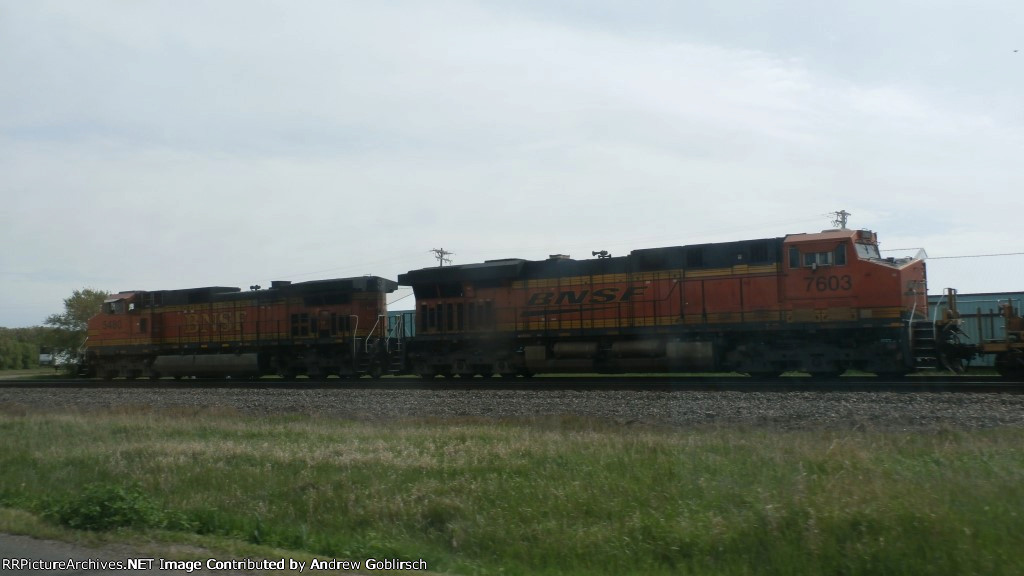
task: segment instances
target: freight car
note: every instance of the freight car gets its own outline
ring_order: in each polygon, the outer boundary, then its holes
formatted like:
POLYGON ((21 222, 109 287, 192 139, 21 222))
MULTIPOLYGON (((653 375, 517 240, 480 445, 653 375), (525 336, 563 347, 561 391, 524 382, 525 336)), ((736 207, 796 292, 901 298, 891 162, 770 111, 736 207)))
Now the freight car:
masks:
POLYGON ((104 302, 102 311, 88 321, 88 338, 82 350, 80 368, 85 376, 138 378, 181 377, 256 377, 274 373, 288 378, 302 373, 312 377, 369 375, 377 377, 390 370, 395 371, 401 362, 400 344, 388 330, 385 297, 398 288, 394 281, 374 276, 292 283, 278 280, 265 290, 253 285, 248 292, 235 287, 207 287, 178 290, 130 291, 112 295, 104 302))
MULTIPOLYGON (((937 308, 934 321, 937 333, 950 335, 941 345, 944 352, 943 357, 947 360, 946 364, 955 371, 959 371, 975 357, 991 356, 996 370, 1002 377, 1018 381, 1024 381, 1024 319, 1012 298, 999 302, 999 314, 1002 325, 996 328, 994 321, 988 333, 990 338, 972 341, 963 337, 966 333, 959 328, 965 321, 959 310, 957 290, 947 289, 944 293, 941 303, 945 307, 937 308)), ((982 324, 983 318, 979 308, 973 319, 977 322, 974 333, 980 336, 986 333, 982 324)))
POLYGON ((614 373, 734 371, 772 378, 786 371, 804 371, 819 377, 835 376, 850 368, 895 376, 919 368, 960 364, 949 353, 956 339, 956 322, 941 324, 927 320, 926 268, 922 258, 882 258, 876 235, 871 231, 842 229, 767 239, 637 250, 619 258, 595 251, 596 259, 575 260, 558 254, 542 261, 511 259, 417 270, 398 276, 399 284, 413 287, 416 299, 416 337, 407 347, 409 369, 422 376, 527 375, 542 372, 614 373))

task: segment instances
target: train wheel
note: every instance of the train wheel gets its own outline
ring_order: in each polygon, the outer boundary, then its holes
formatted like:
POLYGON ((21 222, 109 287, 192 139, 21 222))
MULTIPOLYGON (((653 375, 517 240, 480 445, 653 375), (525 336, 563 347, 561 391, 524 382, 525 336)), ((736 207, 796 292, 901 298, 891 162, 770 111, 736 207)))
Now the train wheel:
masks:
POLYGON ((412 365, 413 373, 423 379, 431 379, 435 377, 437 373, 433 365, 423 362, 417 362, 412 365))
POLYGON ((959 327, 950 324, 943 329, 942 338, 939 348, 939 360, 942 366, 957 374, 963 374, 966 370, 968 363, 968 359, 957 353, 963 348, 960 336, 961 333, 959 327))
POLYGON ((357 376, 355 370, 351 364, 352 363, 346 362, 339 366, 335 373, 339 378, 344 379, 349 379, 357 376))
POLYGON ((876 371, 875 374, 877 378, 882 379, 904 379, 907 375, 907 371, 876 371))
POLYGON ((997 372, 1004 378, 1020 381, 1024 381, 1024 353, 1018 350, 1002 353, 996 356, 995 365, 997 372))
POLYGON ((517 376, 515 370, 507 361, 502 360, 494 363, 491 367, 490 374, 496 374, 503 378, 513 377, 517 376))
POLYGON ((378 362, 374 362, 370 367, 368 371, 369 376, 374 379, 378 379, 382 377, 384 371, 382 364, 378 362))
POLYGON ((828 371, 822 371, 810 372, 811 377, 818 380, 827 380, 836 379, 840 377, 843 373, 843 371, 837 370, 830 370, 828 371))
POLYGON ((940 355, 940 361, 943 366, 952 372, 958 374, 962 374, 966 372, 967 362, 965 359, 959 358, 952 358, 945 355, 940 355))
POLYGON ((748 376, 753 379, 775 379, 781 376, 782 371, 777 371, 773 370, 771 371, 763 371, 747 372, 748 376))

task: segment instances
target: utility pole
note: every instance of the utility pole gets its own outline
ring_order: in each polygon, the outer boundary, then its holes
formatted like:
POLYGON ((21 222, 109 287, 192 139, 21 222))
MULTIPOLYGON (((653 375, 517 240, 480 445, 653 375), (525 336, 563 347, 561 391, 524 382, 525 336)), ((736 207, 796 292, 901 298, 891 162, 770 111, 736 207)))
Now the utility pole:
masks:
POLYGON ((434 253, 434 257, 439 261, 439 267, 443 266, 446 263, 450 265, 453 261, 447 256, 451 256, 455 255, 454 253, 447 251, 442 248, 436 248, 429 251, 434 253))
POLYGON ((829 214, 834 217, 832 221, 833 226, 843 229, 847 229, 847 221, 849 216, 853 215, 844 210, 840 211, 831 213, 829 214))

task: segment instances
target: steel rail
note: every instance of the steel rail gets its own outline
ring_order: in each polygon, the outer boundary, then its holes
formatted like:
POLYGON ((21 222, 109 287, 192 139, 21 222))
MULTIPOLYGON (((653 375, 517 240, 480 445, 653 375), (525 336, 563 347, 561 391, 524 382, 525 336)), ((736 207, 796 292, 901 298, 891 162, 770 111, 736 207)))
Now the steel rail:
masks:
POLYGON ((996 376, 912 376, 896 379, 892 378, 849 376, 827 379, 793 376, 766 380, 742 376, 551 376, 528 378, 446 378, 388 377, 380 379, 361 378, 355 379, 264 378, 255 380, 205 379, 113 380, 52 378, 38 379, 0 379, 0 388, 73 389, 82 388, 91 389, 305 389, 486 390, 620 390, 685 392, 694 391, 785 392, 888 392, 926 393, 945 392, 978 393, 1024 393, 1024 382, 1006 380, 996 376))

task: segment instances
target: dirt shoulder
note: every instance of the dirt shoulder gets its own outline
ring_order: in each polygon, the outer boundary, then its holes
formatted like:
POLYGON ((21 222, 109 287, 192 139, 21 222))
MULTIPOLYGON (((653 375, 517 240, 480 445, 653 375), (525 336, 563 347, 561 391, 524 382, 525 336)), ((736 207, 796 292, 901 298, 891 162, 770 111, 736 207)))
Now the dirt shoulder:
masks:
POLYGON ((132 574, 160 574, 189 573, 185 570, 177 571, 160 570, 159 560, 147 555, 152 551, 140 551, 131 546, 115 544, 93 547, 20 535, 0 534, 0 560, 4 574, 49 575, 88 574, 92 576, 106 576, 132 574))

